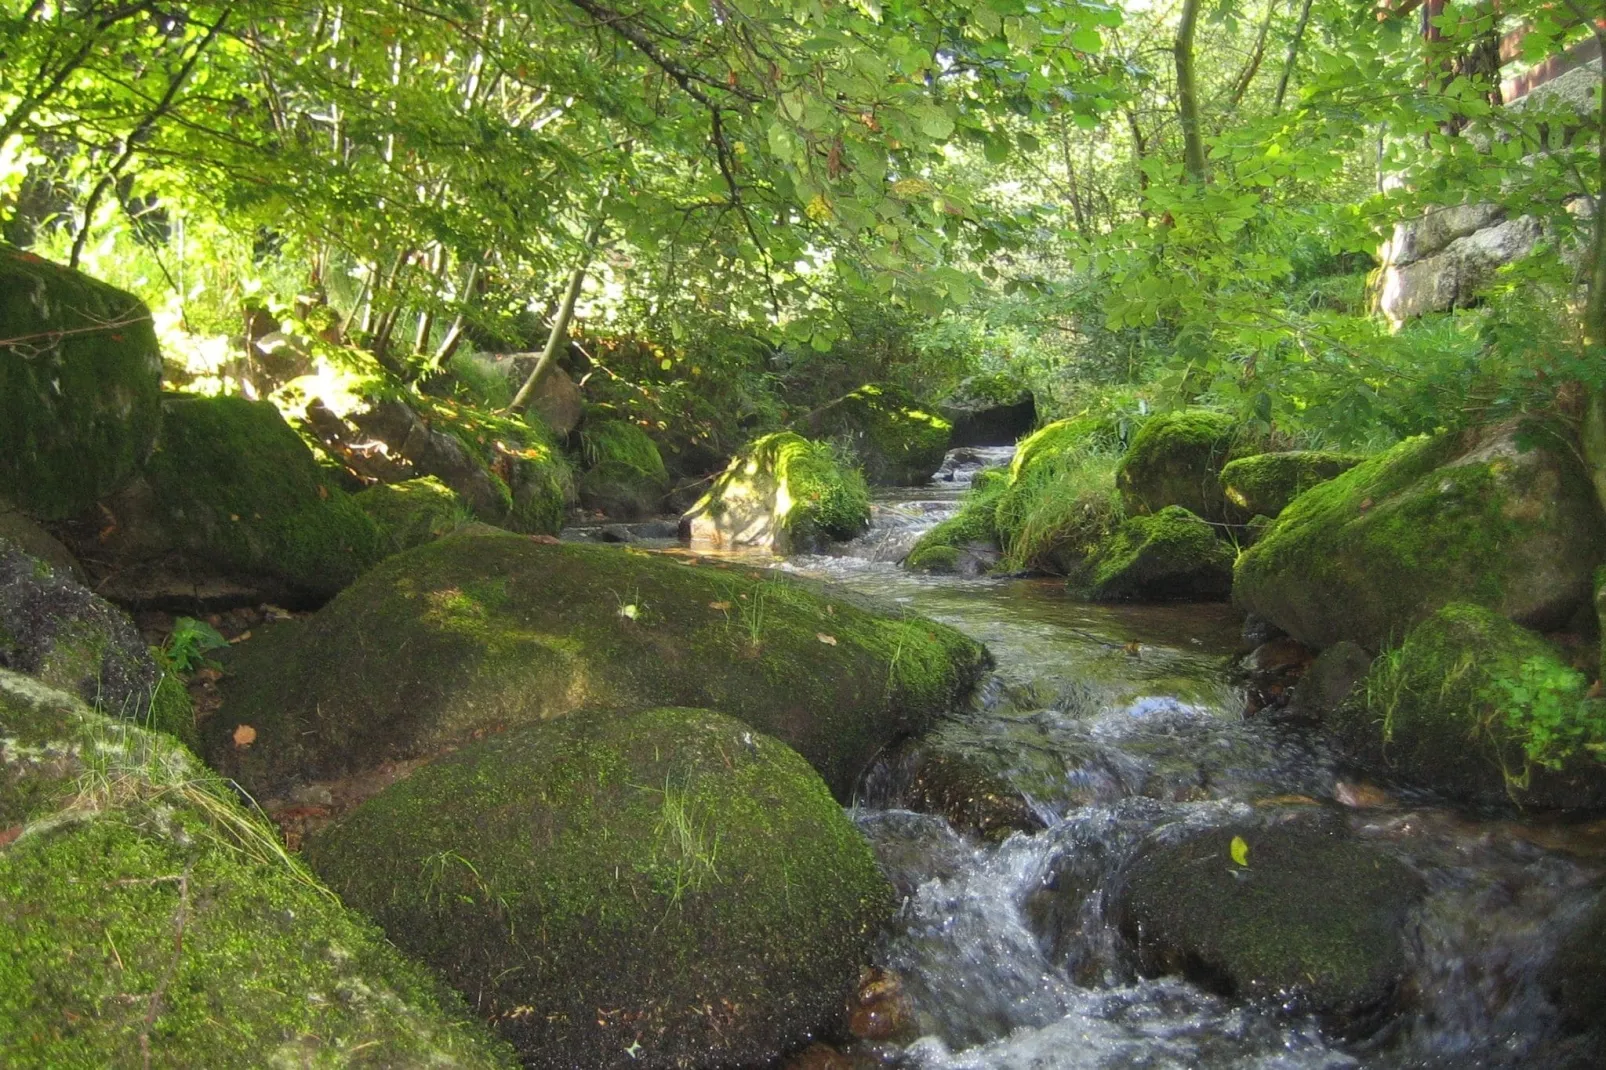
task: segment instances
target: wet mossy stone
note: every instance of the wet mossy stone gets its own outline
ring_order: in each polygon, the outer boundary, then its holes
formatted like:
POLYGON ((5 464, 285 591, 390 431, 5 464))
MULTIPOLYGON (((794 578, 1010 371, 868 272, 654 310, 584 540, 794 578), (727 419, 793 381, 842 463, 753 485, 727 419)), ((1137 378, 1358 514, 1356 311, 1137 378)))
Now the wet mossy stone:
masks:
POLYGON ((284 1065, 492 1068, 516 1066, 511 1052, 467 1012, 458 996, 418 965, 406 960, 372 924, 348 909, 278 848, 275 830, 239 806, 236 794, 172 739, 92 712, 76 699, 19 675, 0 671, 0 866, 0 1064, 20 1070, 115 1066, 242 1068, 284 1065))
POLYGON ((916 486, 927 483, 940 466, 949 445, 953 425, 932 406, 923 404, 908 391, 891 384, 868 384, 811 412, 802 423, 810 438, 829 440, 843 444, 859 458, 866 479, 873 485, 916 486))
POLYGON ((1450 603, 1410 632, 1401 646, 1378 657, 1362 682, 1324 721, 1350 759, 1380 777, 1410 787, 1429 790, 1456 801, 1486 807, 1509 807, 1512 802, 1531 809, 1597 809, 1606 805, 1606 764, 1592 754, 1606 743, 1606 700, 1586 698, 1588 679, 1567 667, 1560 651, 1535 634, 1482 607, 1466 603, 1450 603), (1536 730, 1568 752, 1553 769, 1529 760, 1528 751, 1536 730))
POLYGON ((73 516, 128 480, 149 453, 159 428, 161 359, 148 308, 130 293, 0 243, 0 493, 40 519, 55 520, 73 516))
POLYGON ((466 504, 448 487, 435 477, 423 477, 392 484, 378 484, 354 495, 352 500, 377 526, 388 548, 394 552, 405 550, 447 535, 469 522, 471 514, 466 504))
POLYGON ((757 439, 738 453, 701 499, 681 517, 681 532, 692 544, 723 548, 754 547, 783 553, 815 551, 830 542, 848 540, 866 531, 870 517, 869 495, 861 473, 842 464, 829 444, 811 441, 791 432, 778 432, 757 439))
POLYGON ((1004 372, 970 377, 959 384, 952 395, 939 406, 939 412, 953 425, 948 448, 1008 445, 1029 434, 1037 421, 1037 406, 1031 390, 1023 382, 1004 372))
POLYGON ((82 582, 86 577, 82 567, 70 550, 41 526, 4 499, 0 497, 0 541, 8 541, 26 553, 48 564, 57 571, 82 582))
POLYGON ((32 676, 113 716, 169 732, 191 744, 195 742, 192 707, 183 684, 163 674, 127 614, 78 583, 71 575, 56 570, 0 537, 0 667, 32 676))
POLYGON ((1365 456, 1325 451, 1290 451, 1262 454, 1231 461, 1221 470, 1220 483, 1227 505, 1227 517, 1236 522, 1245 522, 1259 515, 1274 519, 1292 501, 1309 488, 1336 477, 1365 460, 1365 456))
POLYGON ((259 582, 295 603, 323 602, 380 558, 386 549, 381 531, 369 516, 325 477, 306 445, 271 404, 234 397, 174 397, 163 401, 163 436, 144 473, 155 530, 144 530, 136 515, 106 543, 113 556, 126 539, 130 552, 180 550, 196 571, 220 573, 259 582))
POLYGON ((516 729, 445 756, 383 792, 308 843, 307 859, 345 901, 372 916, 401 947, 438 969, 536 1067, 761 1066, 833 1029, 890 907, 890 891, 865 842, 809 764, 786 746, 734 719, 705 710, 665 708, 619 717, 572 717, 516 729))
POLYGON ((432 754, 490 731, 597 707, 629 710, 669 704, 717 708, 787 743, 813 763, 839 797, 848 798, 860 772, 887 742, 921 731, 934 717, 964 701, 990 659, 982 646, 943 624, 870 604, 843 590, 769 574, 606 545, 546 544, 508 534, 469 531, 391 557, 305 621, 277 625, 227 653, 223 710, 208 720, 204 734, 207 757, 258 797, 272 796, 301 779, 328 779, 368 770, 386 761, 432 754), (250 724, 257 739, 248 749, 234 746, 234 729, 250 724))
POLYGON ((1174 826, 1160 829, 1126 869, 1117 915, 1122 932, 1135 943, 1140 969, 1147 975, 1180 974, 1208 989, 1231 997, 1272 1000, 1297 1013, 1313 1013, 1340 1027, 1359 1025, 1387 1007, 1407 966, 1403 927, 1421 893, 1419 879, 1393 856, 1350 835, 1338 820, 1301 819, 1279 824, 1242 824, 1191 834, 1174 826), (1234 856, 1234 838, 1242 839, 1241 860, 1234 856))
POLYGON ((1410 439, 1329 481, 1310 488, 1286 508, 1273 525, 1236 563, 1234 601, 1310 646, 1321 648, 1346 639, 1372 651, 1402 640, 1411 627, 1451 601, 1476 602, 1522 625, 1543 630, 1564 626, 1591 596, 1591 575, 1606 557, 1606 524, 1582 466, 1564 450, 1524 442, 1515 425, 1507 424, 1463 435, 1448 434, 1410 439))
POLYGON ((1204 601, 1225 599, 1231 594, 1234 550, 1218 536, 1212 526, 1181 506, 1169 506, 1155 514, 1129 517, 1099 547, 1071 583, 1072 588, 1096 601, 1204 601))
POLYGON ((587 466, 579 478, 578 487, 581 504, 619 519, 636 519, 658 512, 669 489, 669 478, 657 445, 638 425, 625 420, 612 419, 589 422, 581 430, 582 454, 587 466))
POLYGON ((997 503, 1009 482, 1002 468, 980 472, 963 500, 958 514, 937 524, 919 538, 902 563, 909 570, 948 574, 979 575, 998 560, 1000 552, 996 515, 997 503))
POLYGON ((1147 420, 1137 432, 1117 468, 1116 481, 1128 514, 1154 514, 1169 506, 1180 506, 1204 518, 1218 523, 1226 518, 1226 502, 1219 482, 1222 470, 1233 459, 1258 452, 1251 437, 1244 435, 1231 416, 1210 410, 1192 409, 1156 415, 1147 420))

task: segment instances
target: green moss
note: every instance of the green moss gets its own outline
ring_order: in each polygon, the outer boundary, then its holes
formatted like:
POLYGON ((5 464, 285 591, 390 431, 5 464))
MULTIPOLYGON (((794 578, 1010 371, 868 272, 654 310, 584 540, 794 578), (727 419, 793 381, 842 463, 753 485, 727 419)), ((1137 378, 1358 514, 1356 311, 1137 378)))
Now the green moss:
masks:
POLYGON ((773 547, 777 552, 808 551, 828 541, 851 539, 866 530, 870 517, 869 494, 862 475, 841 463, 829 444, 813 442, 791 432, 779 432, 757 439, 736 455, 710 489, 686 514, 693 540, 733 546, 753 545, 773 547))
POLYGON ((223 711, 209 719, 203 732, 208 756, 260 798, 303 778, 330 778, 368 769, 386 760, 432 753, 496 728, 556 717, 587 706, 629 709, 672 704, 723 710, 797 748, 844 798, 865 765, 888 740, 914 732, 963 699, 988 659, 982 647, 945 626, 860 604, 851 594, 798 581, 608 546, 542 544, 505 534, 463 532, 390 558, 305 622, 269 629, 228 653, 223 711), (245 751, 234 747, 231 734, 239 723, 254 726, 258 741, 245 751))
POLYGON ((1220 482, 1231 519, 1240 520, 1258 515, 1274 518, 1292 501, 1309 488, 1336 477, 1365 460, 1364 456, 1323 451, 1291 451, 1280 453, 1267 453, 1231 461, 1221 471, 1220 482))
POLYGON ((994 516, 1005 555, 1004 566, 1011 570, 1035 570, 1063 576, 1075 571, 1122 519, 1122 507, 1114 486, 1115 456, 1100 446, 1102 421, 1092 418, 1080 418, 1051 424, 1024 441, 1012 466, 1010 484, 999 497, 994 516))
POLYGON ((0 961, 0 1062, 18 1068, 142 1065, 157 1067, 362 1066, 512 1066, 510 1054, 468 1017, 457 997, 395 951, 372 926, 346 910, 279 847, 274 830, 239 806, 232 791, 167 738, 93 713, 69 697, 7 672, 0 676, 0 825, 21 832, 0 854, 0 922, 8 936, 0 961))
POLYGON ((42 519, 63 519, 83 511, 132 476, 151 448, 159 426, 160 355, 148 309, 130 294, 10 246, 0 245, 0 416, 0 494, 42 519))
POLYGON ((394 484, 378 484, 353 496, 354 503, 373 520, 393 552, 409 549, 448 534, 470 521, 472 514, 456 494, 434 477, 425 477, 394 484))
POLYGON ((839 442, 858 457, 866 478, 875 485, 919 485, 927 482, 940 466, 952 431, 952 424, 936 412, 935 407, 924 405, 906 390, 890 384, 868 384, 818 409, 806 419, 810 436, 839 442))
POLYGON ((377 526, 345 493, 327 483, 309 451, 271 404, 232 397, 173 397, 164 402, 164 432, 160 446, 145 471, 173 542, 219 567, 270 574, 314 593, 333 594, 381 556, 385 545, 377 526))
POLYGON ((521 419, 510 418, 452 400, 409 392, 401 399, 427 418, 433 427, 455 436, 487 470, 501 500, 501 510, 494 515, 481 515, 482 520, 528 534, 555 534, 561 529, 568 504, 576 496, 573 471, 540 416, 531 411, 521 419))
POLYGON ((1231 416, 1210 410, 1194 409, 1156 415, 1147 420, 1135 435, 1116 472, 1116 481, 1128 514, 1155 513, 1168 506, 1179 505, 1210 521, 1225 519, 1225 504, 1220 485, 1220 472, 1230 460, 1260 452, 1258 440, 1242 432, 1231 416))
POLYGON ((1567 457, 1518 451, 1508 438, 1495 437, 1468 455, 1458 435, 1412 438, 1333 479, 1310 488, 1287 507, 1274 524, 1237 562, 1234 599, 1309 645, 1321 647, 1346 639, 1373 650, 1399 641, 1412 626, 1449 601, 1469 601, 1488 606, 1513 619, 1538 623, 1549 614, 1565 620, 1586 595, 1588 574, 1600 560, 1599 520, 1587 481, 1567 457))
POLYGON ((1033 465, 1067 453, 1088 453, 1113 451, 1118 445, 1118 429, 1114 418, 1096 416, 1080 416, 1051 422, 1018 443, 1010 469, 1012 482, 1020 482, 1033 465))
POLYGON ((1230 594, 1235 553, 1206 522, 1179 506, 1168 507, 1153 515, 1130 517, 1098 547, 1072 585, 1093 600, 1199 600, 1224 599, 1230 594))
POLYGON ((941 573, 953 572, 960 564, 960 548, 974 544, 990 544, 997 547, 999 536, 996 521, 997 503, 1008 485, 1008 479, 1002 469, 979 472, 963 500, 957 515, 936 525, 922 536, 911 549, 903 563, 908 569, 941 573))
POLYGON ((615 419, 588 422, 581 431, 582 451, 587 467, 580 479, 579 488, 582 502, 591 508, 599 508, 611 515, 634 516, 657 512, 669 488, 669 478, 657 446, 644 430, 633 422, 615 419))
POLYGON ((656 709, 623 718, 577 715, 512 731, 442 758, 373 799, 310 843, 307 857, 347 901, 370 913, 399 944, 441 970, 518 1049, 529 1066, 762 1065, 825 1030, 838 1017, 891 898, 865 842, 807 763, 781 744, 725 716, 703 710, 656 709))
POLYGON ((1363 684, 1329 722, 1350 753, 1401 781, 1461 800, 1488 805, 1510 800, 1542 808, 1568 808, 1599 804, 1606 799, 1606 767, 1592 755, 1606 748, 1606 701, 1584 698, 1588 681, 1565 664, 1559 652, 1537 635, 1477 605, 1450 602, 1411 631, 1400 646, 1379 656, 1363 684))

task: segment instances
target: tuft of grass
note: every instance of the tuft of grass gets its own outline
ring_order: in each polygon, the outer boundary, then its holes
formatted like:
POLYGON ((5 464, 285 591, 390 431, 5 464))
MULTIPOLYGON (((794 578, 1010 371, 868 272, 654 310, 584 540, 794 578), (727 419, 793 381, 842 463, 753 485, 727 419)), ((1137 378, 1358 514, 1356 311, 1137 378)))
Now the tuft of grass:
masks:
POLYGON ((1116 454, 1091 448, 1046 455, 1017 473, 1010 486, 998 499, 995 520, 1004 554, 1003 567, 1010 571, 1033 570, 1066 573, 1069 565, 1088 556, 1124 519, 1124 510, 1115 484, 1116 454))

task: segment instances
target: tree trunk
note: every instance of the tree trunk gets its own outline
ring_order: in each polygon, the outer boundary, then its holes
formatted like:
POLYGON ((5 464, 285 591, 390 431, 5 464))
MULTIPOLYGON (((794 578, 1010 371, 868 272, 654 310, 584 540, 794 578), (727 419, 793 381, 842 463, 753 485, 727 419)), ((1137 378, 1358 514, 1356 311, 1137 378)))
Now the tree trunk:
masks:
POLYGON ((1273 108, 1274 114, 1281 111, 1285 97, 1296 62, 1302 39, 1309 21, 1314 0, 1304 0, 1303 6, 1290 41, 1275 97, 1273 108))
POLYGON ((598 214, 589 228, 579 260, 571 275, 568 286, 552 323, 547 342, 535 366, 508 406, 506 412, 518 412, 527 404, 542 380, 556 362, 557 354, 566 342, 568 328, 587 273, 603 231, 605 218, 600 206, 598 214))
POLYGON ((1200 121, 1198 95, 1194 66, 1194 39, 1201 0, 1184 0, 1175 43, 1173 48, 1177 82, 1177 103, 1184 145, 1184 163, 1189 180, 1196 184, 1203 184, 1207 177, 1200 121))

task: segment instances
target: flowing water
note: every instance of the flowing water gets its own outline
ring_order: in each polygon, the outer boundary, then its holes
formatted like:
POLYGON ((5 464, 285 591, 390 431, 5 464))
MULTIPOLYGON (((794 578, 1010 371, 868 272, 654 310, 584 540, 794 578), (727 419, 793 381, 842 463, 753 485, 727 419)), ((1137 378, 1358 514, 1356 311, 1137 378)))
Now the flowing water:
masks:
MULTIPOLYGON (((1584 1067, 1602 1064, 1563 1029, 1543 981, 1557 947, 1599 897, 1606 866, 1599 827, 1557 827, 1472 817, 1355 788, 1312 731, 1248 720, 1230 671, 1242 624, 1228 606, 1099 606, 1074 601, 1054 580, 970 580, 912 575, 895 567, 919 533, 953 512, 976 464, 946 465, 955 478, 879 499, 871 532, 832 556, 794 557, 779 567, 841 583, 953 625, 988 644, 998 668, 973 709, 954 712, 940 731, 947 744, 974 752, 1024 797, 1041 828, 992 842, 959 834, 943 818, 901 808, 905 786, 890 765, 869 776, 855 816, 904 899, 895 931, 880 950, 881 964, 900 974, 922 1036, 910 1043, 869 1048, 872 1062, 917 1070, 1091 1070, 1095 1068, 1584 1067), (1120 875, 1139 846, 1160 830, 1215 827, 1297 807, 1341 815, 1354 834, 1390 850, 1420 876, 1427 891, 1407 926, 1408 966, 1398 1013, 1340 1038, 1284 1008, 1224 999, 1177 978, 1144 979, 1111 914, 1120 875)), ((992 451, 977 460, 997 464, 1008 452, 992 451)))

